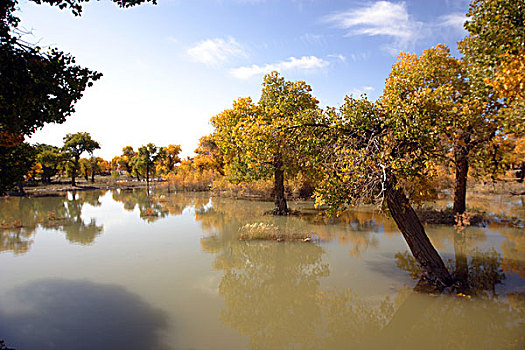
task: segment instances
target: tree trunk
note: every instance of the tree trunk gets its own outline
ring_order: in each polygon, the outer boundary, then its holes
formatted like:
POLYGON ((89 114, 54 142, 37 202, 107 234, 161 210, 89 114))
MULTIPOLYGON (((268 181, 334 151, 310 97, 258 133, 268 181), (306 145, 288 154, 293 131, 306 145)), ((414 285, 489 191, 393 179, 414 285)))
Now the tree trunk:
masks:
POLYGON ((95 181, 95 172, 93 171, 91 175, 91 183, 94 183, 95 181))
POLYGON ((287 203, 285 197, 284 178, 284 174, 282 158, 280 154, 276 154, 274 158, 274 169, 275 167, 274 176, 274 193, 275 204, 274 215, 286 215, 289 211, 287 207, 287 203))
POLYGON ((467 186, 468 162, 468 151, 466 146, 457 146, 454 150, 454 154, 456 170, 455 182, 454 195, 453 214, 464 214, 466 207, 466 194, 467 186))
POLYGON ((72 171, 71 177, 72 181, 71 182, 72 186, 76 186, 76 168, 73 168, 72 171))
POLYGON ((425 232, 424 228, 415 212, 401 189, 395 189, 393 184, 388 184, 386 190, 386 199, 389 210, 417 262, 421 269, 424 278, 435 285, 448 286, 452 284, 452 279, 440 256, 433 246, 425 232))
POLYGON ((516 181, 519 183, 523 183, 525 178, 525 162, 521 162, 521 166, 519 171, 517 173, 518 180, 516 181))
POLYGON ((21 195, 25 195, 26 194, 23 188, 23 184, 21 180, 19 183, 18 181, 18 186, 19 192, 21 195))
POLYGON ((149 163, 146 163, 146 179, 147 185, 149 188, 149 163))

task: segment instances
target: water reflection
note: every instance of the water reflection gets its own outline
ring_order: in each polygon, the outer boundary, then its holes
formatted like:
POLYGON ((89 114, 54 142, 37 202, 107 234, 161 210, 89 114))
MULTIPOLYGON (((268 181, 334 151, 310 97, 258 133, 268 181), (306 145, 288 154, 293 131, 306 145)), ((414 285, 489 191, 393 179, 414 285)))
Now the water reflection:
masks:
POLYGON ((225 305, 220 315, 220 321, 250 338, 251 349, 287 348, 308 349, 347 349, 422 348, 439 349, 520 348, 525 344, 523 336, 523 322, 525 315, 523 300, 524 294, 514 293, 508 299, 495 297, 494 285, 500 282, 501 274, 496 256, 492 254, 473 257, 469 266, 470 292, 479 287, 478 297, 471 299, 461 294, 443 295, 421 294, 423 283, 418 283, 414 289, 401 288, 393 296, 374 299, 354 293, 351 289, 321 289, 321 280, 330 274, 329 266, 323 262, 324 250, 313 244, 235 241, 225 244, 216 236, 202 238, 201 244, 204 250, 215 255, 214 268, 224 272, 219 287, 220 294, 224 299, 225 305))
POLYGON ((154 349, 168 349, 160 341, 160 334, 167 326, 166 316, 161 312, 152 308, 139 297, 118 286, 99 284, 86 281, 56 280, 40 280, 13 289, 4 296, 0 304, 0 333, 9 346, 18 349, 154 349))
POLYGON ((322 242, 329 242, 334 241, 341 245, 348 246, 350 256, 359 257, 368 249, 377 247, 379 242, 377 234, 382 233, 389 235, 398 235, 394 227, 395 223, 379 213, 372 211, 349 211, 336 218, 329 218, 315 210, 301 208, 301 216, 277 217, 263 214, 271 208, 271 203, 243 201, 234 201, 229 199, 213 197, 211 206, 195 212, 195 219, 200 222, 204 231, 210 234, 220 234, 223 240, 238 239, 240 228, 247 224, 261 223, 276 226, 283 232, 304 232, 312 234, 316 239, 322 242))
MULTIPOLYGON (((471 295, 488 298, 494 298, 497 296, 496 291, 496 286, 502 283, 506 277, 503 271, 501 254, 494 249, 482 250, 469 247, 465 232, 454 232, 453 236, 455 255, 454 261, 448 260, 448 269, 453 272, 456 281, 455 288, 461 295, 471 295)), ((395 257, 397 266, 402 269, 408 272, 413 278, 417 279, 421 274, 419 268, 411 254, 406 251, 403 253, 397 253, 395 257)))
MULTIPOLYGON (((159 334, 179 348, 204 343, 198 339, 207 335, 223 348, 234 348, 249 338, 251 348, 343 349, 354 348, 524 348, 525 297, 523 279, 524 243, 523 232, 509 227, 467 228, 461 236, 447 226, 427 226, 431 238, 461 282, 453 293, 420 294, 422 284, 399 276, 393 255, 405 246, 393 222, 381 214, 366 210, 349 211, 336 219, 329 219, 311 210, 302 210, 305 215, 285 217, 264 216, 273 203, 232 200, 225 198, 210 198, 208 194, 147 194, 144 189, 115 191, 102 198, 103 192, 78 193, 74 196, 33 199, 13 198, 0 202, 0 218, 7 224, 18 218, 23 225, 2 229, 2 250, 28 252, 37 227, 59 229, 71 243, 97 243, 76 260, 66 254, 28 254, 21 258, 4 255, 2 275, 5 281, 0 298, 0 337, 16 349, 44 347, 34 344, 38 338, 56 342, 56 347, 68 349, 73 341, 90 348, 162 348, 159 334), (271 224, 285 231, 304 231, 314 234, 319 240, 309 243, 239 242, 240 228, 253 223, 271 224), (46 274, 113 281, 141 294, 142 299, 119 287, 77 281, 49 280, 31 283, 4 293, 4 289, 46 274), (162 307, 174 324, 146 304, 144 299, 162 307), (92 220, 86 220, 87 205, 98 207, 92 220), (105 223, 109 240, 95 240, 105 223), (203 278, 212 291, 200 292, 203 278), (113 213, 123 215, 127 220, 114 220, 113 213), (111 221, 107 221, 106 208, 112 213, 111 221), (182 214, 183 220, 168 220, 182 214), (93 339, 86 340, 79 330, 93 339), (117 338, 118 344, 109 344, 117 338)), ((414 263, 408 255, 397 258, 403 270, 418 276, 414 263)), ((56 247, 45 246, 46 252, 56 253, 56 247)))
POLYGON ((0 251, 11 251, 17 254, 24 254, 29 250, 33 242, 34 235, 39 227, 47 229, 56 229, 65 233, 68 241, 81 244, 92 244, 97 236, 103 232, 103 226, 98 224, 93 217, 87 222, 82 219, 82 209, 86 204, 96 207, 101 205, 99 199, 106 191, 86 191, 71 194, 67 196, 62 196, 39 198, 13 198, 5 199, 0 202, 0 251))
POLYGON ((125 211, 134 211, 137 207, 140 214, 140 218, 150 223, 154 222, 169 215, 172 216, 181 215, 186 208, 191 207, 199 208, 205 205, 209 202, 209 195, 203 193, 199 194, 175 193, 166 194, 160 193, 148 193, 145 189, 137 188, 122 190, 116 190, 112 192, 112 198, 117 202, 123 203, 125 211))
POLYGON ((500 227, 496 230, 506 239, 501 243, 501 248, 504 254, 504 257, 502 261, 502 266, 505 272, 517 274, 523 279, 525 279, 525 234, 521 231, 505 227, 500 227))
POLYGON ((469 349, 521 349, 525 344, 525 339, 523 331, 523 322, 525 315, 523 304, 518 308, 504 298, 468 298, 461 296, 444 295, 440 296, 419 293, 414 291, 400 291, 396 299, 399 304, 393 316, 372 343, 378 348, 448 349, 452 348, 469 349))
MULTIPOLYGON (((371 298, 348 289, 322 288, 322 280, 330 276, 330 267, 325 261, 325 250, 316 244, 238 241, 239 228, 247 222, 256 221, 275 224, 284 229, 289 225, 314 232, 324 241, 336 241, 340 244, 351 244, 358 253, 375 247, 383 232, 388 235, 398 235, 390 220, 372 212, 352 211, 335 220, 313 214, 300 217, 277 218, 254 215, 253 211, 263 213, 266 205, 214 199, 213 206, 196 212, 196 217, 208 235, 200 239, 202 249, 215 257, 213 268, 224 273, 219 285, 219 292, 226 303, 219 318, 222 322, 250 339, 250 348, 255 349, 282 348, 313 349, 349 349, 419 348, 442 349, 456 347, 468 349, 489 348, 522 348, 525 344, 523 336, 525 311, 524 293, 518 291, 498 297, 495 287, 505 279, 501 253, 493 249, 479 248, 487 239, 485 231, 469 229, 459 234, 449 227, 436 226, 430 229, 433 242, 444 249, 447 242, 453 241, 455 249, 450 268, 454 271, 460 282, 453 293, 443 294, 433 289, 430 295, 422 280, 413 288, 398 288, 391 296, 371 298)), ((397 264, 416 278, 420 275, 411 254, 398 254, 397 264)))
POLYGON ((272 242, 237 242, 231 245, 225 250, 213 240, 204 240, 203 249, 217 254, 214 268, 225 271, 218 289, 225 301, 225 307, 220 316, 222 322, 239 331, 241 335, 249 336, 252 347, 264 349, 298 347, 302 348, 311 343, 316 333, 315 325, 320 322, 321 316, 317 301, 319 286, 319 279, 329 275, 328 265, 322 263, 323 248, 308 244, 285 244, 279 245, 272 242))

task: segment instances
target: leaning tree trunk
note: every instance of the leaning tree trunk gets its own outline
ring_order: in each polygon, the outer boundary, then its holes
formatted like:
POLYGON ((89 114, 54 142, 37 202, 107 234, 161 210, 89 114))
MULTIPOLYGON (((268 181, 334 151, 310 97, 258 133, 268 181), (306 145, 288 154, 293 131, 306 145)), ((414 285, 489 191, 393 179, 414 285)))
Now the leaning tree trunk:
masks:
POLYGON ((274 175, 274 191, 275 207, 274 211, 273 211, 275 215, 286 215, 289 211, 287 207, 287 203, 285 197, 284 178, 284 174, 282 158, 280 154, 276 154, 274 158, 274 169, 275 167, 274 175))
POLYGON ((396 189, 393 184, 389 184, 386 189, 386 201, 390 212, 397 225, 422 271, 423 278, 436 285, 448 286, 452 284, 453 280, 437 251, 433 246, 425 232, 424 227, 409 202, 402 189, 396 189))
POLYGON ((466 207, 466 194, 467 186, 468 162, 468 153, 467 146, 457 146, 454 150, 454 156, 456 169, 455 182, 454 193, 453 214, 464 214, 466 207))

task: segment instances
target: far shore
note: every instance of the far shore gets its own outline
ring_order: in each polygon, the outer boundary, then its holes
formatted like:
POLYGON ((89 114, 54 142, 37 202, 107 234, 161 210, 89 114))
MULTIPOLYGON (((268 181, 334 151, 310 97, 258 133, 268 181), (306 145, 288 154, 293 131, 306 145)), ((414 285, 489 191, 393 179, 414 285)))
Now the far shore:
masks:
MULTIPOLYGON (((8 196, 42 197, 57 196, 65 196, 68 192, 81 191, 103 190, 145 188, 147 187, 146 181, 140 181, 123 176, 119 178, 108 176, 96 176, 95 182, 87 181, 83 178, 77 178, 77 186, 72 186, 69 178, 60 179, 47 184, 39 182, 23 184, 24 193, 12 192, 8 196)), ((469 186, 468 196, 476 200, 489 201, 496 197, 500 200, 505 201, 520 200, 525 203, 525 183, 519 183, 515 181, 500 181, 492 183, 476 183, 469 186)), ((491 224, 500 224, 518 227, 525 227, 525 218, 521 215, 517 217, 512 216, 490 215, 485 210, 470 212, 472 225, 483 226, 491 224)), ((416 210, 422 221, 428 224, 437 224, 454 225, 455 221, 451 214, 451 210, 445 209, 437 209, 432 206, 426 205, 416 210)), ((218 196, 233 197, 237 199, 245 199, 269 201, 273 200, 270 193, 266 196, 257 195, 246 193, 240 196, 229 193, 210 191, 211 195, 218 196)), ((192 192, 189 190, 179 190, 165 181, 154 180, 148 185, 153 192, 165 192, 169 191, 192 192)), ((438 201, 447 201, 452 198, 451 190, 445 190, 439 196, 438 201)), ((293 197, 290 201, 298 199, 293 197)), ((308 200, 306 197, 300 200, 308 200)))

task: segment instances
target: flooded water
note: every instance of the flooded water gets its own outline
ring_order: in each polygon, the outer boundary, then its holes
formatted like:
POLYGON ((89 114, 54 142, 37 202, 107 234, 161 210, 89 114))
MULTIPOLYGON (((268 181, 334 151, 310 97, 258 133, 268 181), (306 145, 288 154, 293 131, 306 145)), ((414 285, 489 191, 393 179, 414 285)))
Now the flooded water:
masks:
POLYGON ((207 194, 181 194, 147 195, 145 190, 80 192, 66 197, 0 199, 0 337, 9 347, 17 349, 392 349, 523 349, 525 345, 525 235, 523 230, 503 226, 469 227, 462 234, 446 226, 427 226, 427 232, 452 272, 461 277, 461 286, 456 292, 427 294, 418 293, 417 269, 404 241, 392 221, 370 210, 350 211, 337 220, 329 220, 310 209, 311 202, 292 203, 306 215, 298 217, 274 217, 263 215, 273 204, 211 197, 207 194), (316 238, 311 242, 239 241, 240 232, 248 224, 275 228, 283 232, 309 232, 316 238))

